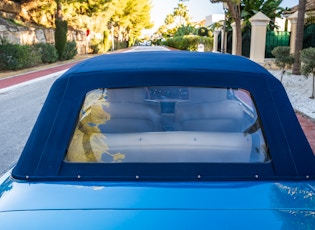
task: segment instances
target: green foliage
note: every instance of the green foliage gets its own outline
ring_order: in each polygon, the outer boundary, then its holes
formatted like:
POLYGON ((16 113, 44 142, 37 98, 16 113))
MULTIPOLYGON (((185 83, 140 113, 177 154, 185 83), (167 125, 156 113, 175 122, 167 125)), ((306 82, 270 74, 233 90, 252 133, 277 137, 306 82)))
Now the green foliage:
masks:
POLYGON ((182 26, 178 28, 174 35, 175 37, 180 36, 191 35, 196 34, 196 30, 193 26, 187 25, 189 26, 182 26))
POLYGON ((9 44, 9 41, 5 38, 0 36, 0 45, 4 45, 9 44))
POLYGON ((314 91, 315 93, 315 48, 310 47, 301 51, 301 55, 300 57, 302 64, 301 73, 307 77, 311 74, 313 75, 313 79, 312 94, 310 98, 313 99, 315 98, 314 91))
POLYGON ((59 59, 62 60, 69 60, 73 58, 77 55, 77 46, 75 41, 71 41, 69 42, 70 41, 66 42, 63 54, 59 59))
MULTIPOLYGON (((117 37, 121 37, 123 39, 117 39, 120 41, 117 43, 128 43, 129 40, 129 39, 133 40, 141 35, 143 29, 149 29, 153 27, 150 18, 151 5, 149 0, 115 0, 116 7, 114 13, 111 17, 110 20, 113 24, 115 28, 115 33, 117 37)), ((122 47, 128 47, 128 44, 126 45, 122 45, 122 47)), ((119 46, 115 46, 116 50, 119 46)))
POLYGON ((96 54, 100 52, 102 52, 102 48, 103 44, 102 45, 102 40, 93 38, 93 40, 92 38, 89 44, 89 53, 96 54))
MULTIPOLYGON (((41 1, 37 0, 35 5, 33 0, 23 0, 23 7, 28 11, 23 12, 25 17, 31 21, 46 27, 52 27, 56 26, 58 29, 61 20, 56 21, 56 13, 57 3, 62 3, 62 10, 63 20, 68 22, 68 26, 76 30, 86 31, 88 28, 92 33, 103 34, 103 32, 107 30, 111 23, 114 27, 115 38, 121 42, 126 42, 130 45, 133 44, 135 39, 141 35, 143 29, 149 29, 153 27, 150 16, 151 8, 151 0, 49 0, 41 1)), ((61 44, 56 46, 59 56, 62 56, 62 51, 65 40, 62 38, 61 44)), ((62 36, 58 35, 57 44, 62 36)), ((107 46, 105 43, 103 49, 107 50, 107 46)), ((56 34, 60 34, 58 30, 56 34)))
POLYGON ((89 53, 95 54, 100 53, 107 52, 111 47, 111 40, 109 40, 109 33, 106 31, 104 31, 104 38, 102 39, 97 39, 95 38, 91 39, 90 43, 89 44, 89 53))
POLYGON ((290 47, 286 46, 277 46, 279 47, 275 47, 271 52, 272 54, 275 58, 275 64, 282 70, 281 77, 281 81, 282 83, 283 76, 288 68, 290 68, 293 63, 294 63, 294 56, 290 54, 290 47))
POLYGON ((37 49, 41 56, 41 61, 44 63, 52 63, 57 61, 58 59, 58 54, 56 49, 53 45, 45 43, 39 43, 34 45, 34 47, 37 49))
POLYGON ((314 76, 315 76, 315 48, 310 47, 310 48, 305 49, 301 51, 301 59, 302 65, 301 72, 303 75, 308 76, 311 74, 314 76))
POLYGON ((172 13, 167 15, 164 21, 164 25, 160 26, 157 32, 156 33, 165 38, 168 37, 178 36, 182 36, 191 34, 195 34, 195 31, 192 31, 193 26, 189 26, 191 25, 189 12, 187 6, 186 6, 182 3, 178 3, 177 7, 175 7, 173 12, 172 13))
POLYGON ((286 46, 277 46, 279 47, 275 47, 272 51, 272 55, 275 57, 275 64, 280 68, 283 70, 284 70, 289 67, 294 63, 294 58, 290 53, 290 47, 286 46))
POLYGON ((201 36, 208 36, 208 29, 205 27, 200 27, 198 30, 198 35, 201 36))
POLYGON ((294 62, 294 56, 290 54, 290 47, 286 46, 278 46, 273 49, 271 53, 275 58, 275 64, 282 70, 281 75, 281 81, 282 83, 283 76, 285 73, 287 68, 290 68, 291 66, 294 62))
POLYGON ((41 61, 41 56, 38 50, 31 46, 14 44, 10 44, 6 42, 1 41, 0 50, 0 69, 3 70, 16 70, 30 67, 38 65, 41 61))
POLYGON ((282 0, 241 0, 241 16, 244 21, 245 27, 251 26, 250 25, 249 19, 253 16, 260 11, 261 12, 271 19, 270 23, 269 24, 269 29, 272 30, 275 26, 275 18, 277 17, 281 18, 281 16, 284 10, 284 8, 280 7, 282 0))
POLYGON ((205 51, 211 51, 213 46, 213 39, 208 37, 202 37, 195 35, 185 35, 187 36, 180 37, 176 37, 167 39, 164 43, 167 46, 175 48, 181 50, 197 51, 198 45, 199 43, 204 44, 205 48, 205 51))
POLYGON ((186 5, 182 3, 178 3, 177 7, 174 8, 173 16, 176 18, 178 18, 179 24, 179 26, 186 25, 190 24, 190 18, 189 11, 186 5))
POLYGON ((103 51, 106 52, 110 50, 111 46, 111 40, 108 38, 110 38, 110 34, 108 30, 105 30, 103 34, 103 51))
POLYGON ((56 19, 55 22, 56 26, 55 33, 55 46, 58 53, 59 59, 62 59, 64 54, 66 44, 67 40, 67 36, 68 26, 67 21, 56 19))

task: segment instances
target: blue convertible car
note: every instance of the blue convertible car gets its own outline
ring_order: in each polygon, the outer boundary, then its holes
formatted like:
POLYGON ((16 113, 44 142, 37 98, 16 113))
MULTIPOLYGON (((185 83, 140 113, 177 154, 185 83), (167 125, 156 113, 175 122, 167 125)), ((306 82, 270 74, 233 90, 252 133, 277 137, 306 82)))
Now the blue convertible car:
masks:
POLYGON ((82 62, 68 71, 54 83, 26 145, 16 166, 0 179, 0 229, 315 229, 315 157, 306 139, 281 83, 262 67, 245 58, 223 54, 180 52, 148 52, 104 55, 82 62))

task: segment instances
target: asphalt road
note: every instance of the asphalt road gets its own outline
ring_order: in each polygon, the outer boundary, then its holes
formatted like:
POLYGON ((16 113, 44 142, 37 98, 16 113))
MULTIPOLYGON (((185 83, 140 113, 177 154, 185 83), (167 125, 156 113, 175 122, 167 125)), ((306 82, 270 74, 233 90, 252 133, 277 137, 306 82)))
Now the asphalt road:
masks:
POLYGON ((0 174, 1 174, 16 163, 21 153, 42 106, 52 84, 59 75, 55 75, 43 80, 27 83, 21 86, 14 87, 9 90, 0 90, 0 118, 1 122, 0 137, 0 174))
MULTIPOLYGON (((60 75, 60 74, 51 74, 42 78, 26 82, 16 86, 0 89, 0 118, 1 122, 0 135, 0 175, 6 171, 16 163, 25 145, 31 131, 35 123, 50 88, 53 83, 60 75)), ((153 51, 168 50, 167 48, 161 47, 149 47, 137 46, 123 52, 153 51)))

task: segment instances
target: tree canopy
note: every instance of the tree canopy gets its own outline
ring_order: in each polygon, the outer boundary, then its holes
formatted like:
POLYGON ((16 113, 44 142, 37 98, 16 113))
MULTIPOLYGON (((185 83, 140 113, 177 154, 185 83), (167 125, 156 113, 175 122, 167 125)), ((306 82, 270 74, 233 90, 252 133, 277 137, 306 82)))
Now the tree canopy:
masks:
POLYGON ((62 12, 63 20, 67 21, 70 28, 81 30, 89 30, 95 33, 101 34, 112 26, 115 28, 115 34, 119 37, 124 37, 121 39, 126 39, 139 36, 142 30, 150 28, 153 26, 150 19, 151 4, 150 0, 23 0, 22 6, 21 17, 31 22, 47 27, 54 27, 54 20, 56 15, 57 2, 62 3, 62 12))
POLYGON ((179 28, 186 27, 188 28, 191 24, 190 18, 189 11, 186 5, 182 3, 178 3, 178 5, 174 8, 173 12, 165 16, 164 23, 158 30, 157 33, 164 37, 170 37, 174 36, 176 32, 179 28))

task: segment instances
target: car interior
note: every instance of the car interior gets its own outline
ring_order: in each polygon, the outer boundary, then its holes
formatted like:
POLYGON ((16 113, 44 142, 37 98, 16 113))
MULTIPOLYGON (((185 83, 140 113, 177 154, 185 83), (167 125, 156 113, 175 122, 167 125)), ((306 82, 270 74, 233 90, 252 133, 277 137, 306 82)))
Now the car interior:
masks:
POLYGON ((89 162, 118 163, 132 163, 157 162, 161 163, 174 162, 194 162, 255 163, 268 161, 268 149, 264 139, 258 116, 249 93, 245 90, 225 88, 169 86, 152 86, 144 87, 98 89, 88 93, 82 108, 73 140, 68 149, 66 160, 70 162, 89 162), (83 156, 94 154, 93 158, 83 156))

